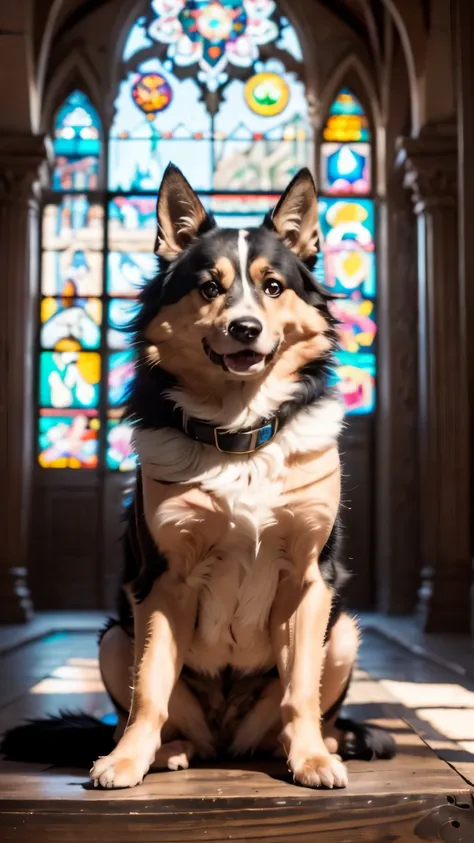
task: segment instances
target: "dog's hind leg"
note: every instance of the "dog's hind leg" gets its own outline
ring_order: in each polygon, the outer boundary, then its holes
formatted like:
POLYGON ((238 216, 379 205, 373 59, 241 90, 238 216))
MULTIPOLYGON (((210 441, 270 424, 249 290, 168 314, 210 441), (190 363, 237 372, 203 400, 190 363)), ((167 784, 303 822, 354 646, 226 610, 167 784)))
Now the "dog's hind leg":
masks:
POLYGON ((327 643, 321 683, 321 710, 323 714, 323 736, 327 749, 332 753, 337 753, 343 736, 334 725, 349 687, 351 676, 356 660, 359 641, 359 632, 355 620, 346 614, 342 614, 332 629, 327 643))
POLYGON ((129 714, 131 704, 133 676, 133 661, 134 657, 133 640, 125 631, 120 624, 110 625, 101 638, 99 648, 99 666, 102 680, 118 715, 118 722, 115 734, 115 741, 118 742, 123 734, 129 714))
POLYGON ((322 732, 327 749, 332 753, 338 753, 344 760, 357 759, 392 758, 396 753, 396 745, 390 734, 382 728, 340 717, 340 711, 349 686, 352 671, 356 658, 359 640, 359 633, 355 620, 343 613, 332 630, 328 644, 322 679, 321 693, 323 716, 322 732))
POLYGON ((168 769, 173 771, 181 769, 188 769, 190 763, 195 753, 195 747, 191 741, 179 740, 175 740, 168 743, 163 744, 157 752, 154 761, 151 765, 152 769, 168 769))

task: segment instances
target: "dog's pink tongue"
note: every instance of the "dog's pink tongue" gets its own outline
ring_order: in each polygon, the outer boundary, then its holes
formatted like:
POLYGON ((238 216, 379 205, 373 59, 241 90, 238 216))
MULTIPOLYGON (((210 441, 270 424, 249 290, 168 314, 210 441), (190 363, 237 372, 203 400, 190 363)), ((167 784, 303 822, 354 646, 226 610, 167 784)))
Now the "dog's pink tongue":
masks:
POLYGON ((246 371, 253 365, 260 362, 263 358, 263 355, 259 354, 250 350, 246 350, 233 354, 224 355, 224 361, 226 366, 233 371, 246 371))

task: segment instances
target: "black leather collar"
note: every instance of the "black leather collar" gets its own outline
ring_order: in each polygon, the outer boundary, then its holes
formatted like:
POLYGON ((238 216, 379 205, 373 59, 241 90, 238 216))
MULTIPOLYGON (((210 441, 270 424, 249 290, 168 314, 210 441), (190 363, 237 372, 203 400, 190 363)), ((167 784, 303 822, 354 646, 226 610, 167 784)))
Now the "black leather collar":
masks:
POLYGON ((183 419, 183 430, 191 439, 216 447, 220 452, 231 454, 251 454, 272 441, 278 429, 278 419, 274 416, 272 419, 262 420, 260 424, 254 427, 242 429, 234 432, 229 432, 226 428, 213 425, 194 418, 183 419))

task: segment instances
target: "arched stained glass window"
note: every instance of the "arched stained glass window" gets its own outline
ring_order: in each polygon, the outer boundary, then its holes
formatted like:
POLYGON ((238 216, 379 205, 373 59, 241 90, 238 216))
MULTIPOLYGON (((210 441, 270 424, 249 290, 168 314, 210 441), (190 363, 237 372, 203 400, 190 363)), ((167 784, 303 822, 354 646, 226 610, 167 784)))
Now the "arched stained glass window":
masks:
POLYGON ((347 297, 334 301, 332 308, 340 323, 341 350, 338 355, 339 363, 338 378, 348 414, 367 414, 375 409, 375 378, 376 368, 375 345, 376 330, 375 311, 376 281, 374 205, 371 195, 371 139, 368 121, 361 104, 350 90, 342 88, 331 106, 323 132, 320 150, 320 182, 322 195, 319 201, 320 221, 324 244, 324 264, 320 264, 317 271, 329 290, 347 297))
POLYGON ((100 149, 100 122, 96 111, 84 93, 75 90, 66 100, 56 115, 53 141, 55 156, 55 166, 53 175, 52 186, 54 190, 95 190, 98 186, 98 176, 100 149))
POLYGON ((100 422, 98 409, 100 396, 102 312, 103 206, 91 201, 85 192, 98 187, 100 144, 100 126, 98 116, 87 97, 78 90, 66 98, 55 118, 53 140, 56 159, 52 180, 54 192, 43 210, 39 375, 38 460, 43 467, 70 468, 96 468, 98 464, 100 422))
MULTIPOLYGON (((129 470, 136 464, 130 446, 131 429, 122 419, 126 390, 132 376, 134 356, 122 327, 130 320, 140 285, 155 272, 156 194, 163 173, 170 160, 180 167, 220 225, 245 227, 258 224, 299 168, 314 165, 313 136, 303 82, 302 52, 295 31, 273 0, 151 0, 145 13, 138 17, 125 39, 111 125, 102 127, 95 109, 84 92, 73 91, 57 111, 53 129, 56 163, 43 216, 39 382, 38 457, 42 467, 129 470)), ((319 151, 320 222, 324 240, 324 260, 319 260, 316 272, 329 289, 347 294, 333 305, 343 325, 339 380, 349 413, 369 413, 374 407, 375 268, 370 129, 360 101, 344 87, 330 108, 319 151)))

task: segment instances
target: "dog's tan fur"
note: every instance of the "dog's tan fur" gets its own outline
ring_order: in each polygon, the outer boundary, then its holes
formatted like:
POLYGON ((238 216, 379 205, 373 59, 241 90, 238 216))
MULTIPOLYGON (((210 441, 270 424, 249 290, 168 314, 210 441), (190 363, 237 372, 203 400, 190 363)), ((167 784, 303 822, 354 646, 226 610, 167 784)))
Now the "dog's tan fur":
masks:
MULTIPOLYGON (((357 649, 357 629, 347 615, 342 615, 324 644, 333 595, 321 576, 318 561, 334 525, 339 505, 340 471, 337 443, 330 437, 328 443, 310 451, 286 450, 260 491, 266 499, 249 515, 244 506, 245 493, 259 495, 258 483, 249 472, 247 488, 230 499, 226 489, 206 487, 190 469, 183 483, 161 482, 142 458, 143 492, 146 523, 155 542, 167 559, 168 567, 140 605, 133 601, 135 640, 135 675, 129 722, 113 753, 95 763, 91 778, 105 786, 133 786, 140 782, 153 762, 186 767, 195 751, 207 756, 213 752, 213 736, 196 696, 180 676, 184 664, 211 677, 228 665, 250 674, 277 666, 280 679, 268 681, 254 706, 241 717, 242 703, 236 696, 223 714, 223 727, 227 728, 231 752, 240 753, 260 747, 278 747, 278 734, 295 779, 304 785, 346 786, 346 769, 334 753, 338 741, 332 732, 326 739, 321 727, 321 713, 336 701, 350 674, 357 649)), ((223 380, 226 406, 237 408, 227 424, 238 423, 263 391, 280 394, 295 381, 302 366, 326 353, 329 346, 324 316, 287 288, 277 299, 264 298, 260 308, 269 337, 280 342, 278 355, 268 370, 244 385, 227 376, 204 355, 195 353, 204 334, 214 348, 230 316, 219 298, 207 303, 195 289, 175 304, 164 306, 146 329, 149 360, 178 376, 181 392, 218 409, 223 407, 223 380)), ((317 248, 317 214, 303 182, 285 206, 276 208, 275 224, 290 248, 305 258, 317 248)), ((178 254, 202 216, 188 190, 183 191, 185 211, 179 212, 173 183, 161 195, 159 250, 168 257, 178 254)), ((115 674, 109 657, 101 656, 101 666, 116 699, 128 710, 129 698, 124 682, 127 642, 117 640, 115 658, 121 658, 122 668, 115 674)), ((223 257, 214 268, 226 290, 232 282, 233 265, 223 257)), ((255 284, 261 284, 270 268, 264 254, 249 270, 255 284)))

